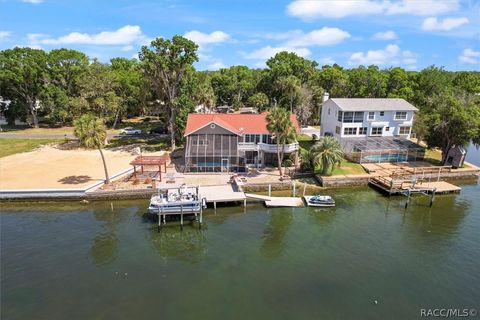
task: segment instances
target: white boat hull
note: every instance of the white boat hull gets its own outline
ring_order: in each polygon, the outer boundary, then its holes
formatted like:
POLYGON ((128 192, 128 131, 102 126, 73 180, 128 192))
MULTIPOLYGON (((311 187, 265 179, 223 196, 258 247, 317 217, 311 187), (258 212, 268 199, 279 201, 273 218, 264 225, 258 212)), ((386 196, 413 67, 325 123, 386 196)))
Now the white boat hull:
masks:
POLYGON ((305 196, 302 198, 304 198, 307 205, 307 206, 316 207, 333 207, 335 206, 335 202, 333 200, 333 203, 326 202, 324 203, 313 203, 309 201, 313 198, 315 197, 313 196, 305 196))
POLYGON ((171 201, 166 201, 165 198, 161 198, 157 196, 153 196, 151 199, 150 204, 147 211, 151 214, 159 214, 157 215, 166 214, 179 213, 190 214, 194 214, 200 212, 202 206, 205 206, 205 202, 203 198, 202 201, 197 200, 171 201))

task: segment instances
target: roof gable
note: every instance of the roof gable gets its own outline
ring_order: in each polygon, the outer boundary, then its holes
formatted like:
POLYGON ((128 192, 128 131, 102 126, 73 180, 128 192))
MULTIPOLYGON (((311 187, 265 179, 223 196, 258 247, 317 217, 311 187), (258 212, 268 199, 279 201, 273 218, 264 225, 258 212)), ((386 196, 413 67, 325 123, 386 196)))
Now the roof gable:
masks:
MULTIPOLYGON (((263 113, 261 114, 189 114, 187 120, 184 136, 192 134, 212 123, 214 123, 227 130, 237 135, 248 134, 268 134, 266 117, 267 113, 263 113)), ((298 133, 299 131, 299 126, 296 117, 292 113, 291 119, 298 133)))
POLYGON ((340 110, 345 111, 418 111, 418 109, 403 99, 397 98, 332 98, 326 101, 332 101, 340 110))

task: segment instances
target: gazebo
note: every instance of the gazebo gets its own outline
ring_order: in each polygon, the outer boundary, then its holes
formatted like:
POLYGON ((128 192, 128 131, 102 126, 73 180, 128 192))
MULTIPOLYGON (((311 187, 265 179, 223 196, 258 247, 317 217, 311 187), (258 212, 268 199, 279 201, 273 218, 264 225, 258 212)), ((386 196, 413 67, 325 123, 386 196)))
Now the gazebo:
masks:
POLYGON ((156 156, 145 156, 139 155, 141 156, 137 156, 132 162, 129 163, 133 166, 134 171, 134 175, 136 178, 137 171, 137 167, 141 167, 141 171, 143 174, 144 170, 144 166, 158 166, 159 180, 160 181, 162 180, 161 171, 161 167, 164 166, 164 171, 166 174, 167 170, 167 162, 169 158, 169 156, 168 155, 156 156))

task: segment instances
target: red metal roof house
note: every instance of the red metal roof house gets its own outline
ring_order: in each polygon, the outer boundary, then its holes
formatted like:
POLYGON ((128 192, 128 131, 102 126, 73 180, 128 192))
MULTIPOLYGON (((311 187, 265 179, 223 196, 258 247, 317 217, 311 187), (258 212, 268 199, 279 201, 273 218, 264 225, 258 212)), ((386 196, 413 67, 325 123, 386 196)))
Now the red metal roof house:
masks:
MULTIPOLYGON (((267 128, 266 113, 260 114, 189 114, 184 134, 186 138, 185 155, 185 172, 244 172, 247 166, 261 167, 276 163, 276 156, 277 148, 267 128)), ((286 156, 299 150, 299 144, 295 142, 284 146, 286 156)), ((296 117, 292 114, 291 119, 299 133, 299 126, 296 117)))

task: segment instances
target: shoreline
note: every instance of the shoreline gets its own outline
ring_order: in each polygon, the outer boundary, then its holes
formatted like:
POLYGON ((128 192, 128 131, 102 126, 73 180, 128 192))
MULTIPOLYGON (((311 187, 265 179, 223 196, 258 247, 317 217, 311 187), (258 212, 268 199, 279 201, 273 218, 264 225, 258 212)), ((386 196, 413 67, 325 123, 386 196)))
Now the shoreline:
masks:
MULTIPOLYGON (((82 201, 82 200, 91 201, 126 200, 149 199, 157 190, 152 188, 121 190, 98 190, 98 188, 87 188, 87 190, 6 190, 0 191, 0 203, 19 202, 51 202, 82 201)), ((309 192, 340 189, 353 189, 357 187, 369 187, 369 180, 362 176, 360 177, 349 177, 345 180, 346 184, 337 183, 326 186, 321 186, 318 177, 310 177, 318 183, 315 184, 303 182, 299 179, 291 180, 295 181, 298 196, 303 192, 303 188, 309 192), (353 179, 354 183, 351 183, 353 179)), ((271 185, 271 192, 283 192, 292 190, 292 181, 287 182, 246 184, 242 187, 244 192, 263 194, 268 191, 271 185)), ((462 184, 468 184, 478 182, 479 176, 478 172, 474 173, 442 177, 441 181, 452 181, 462 184)))

